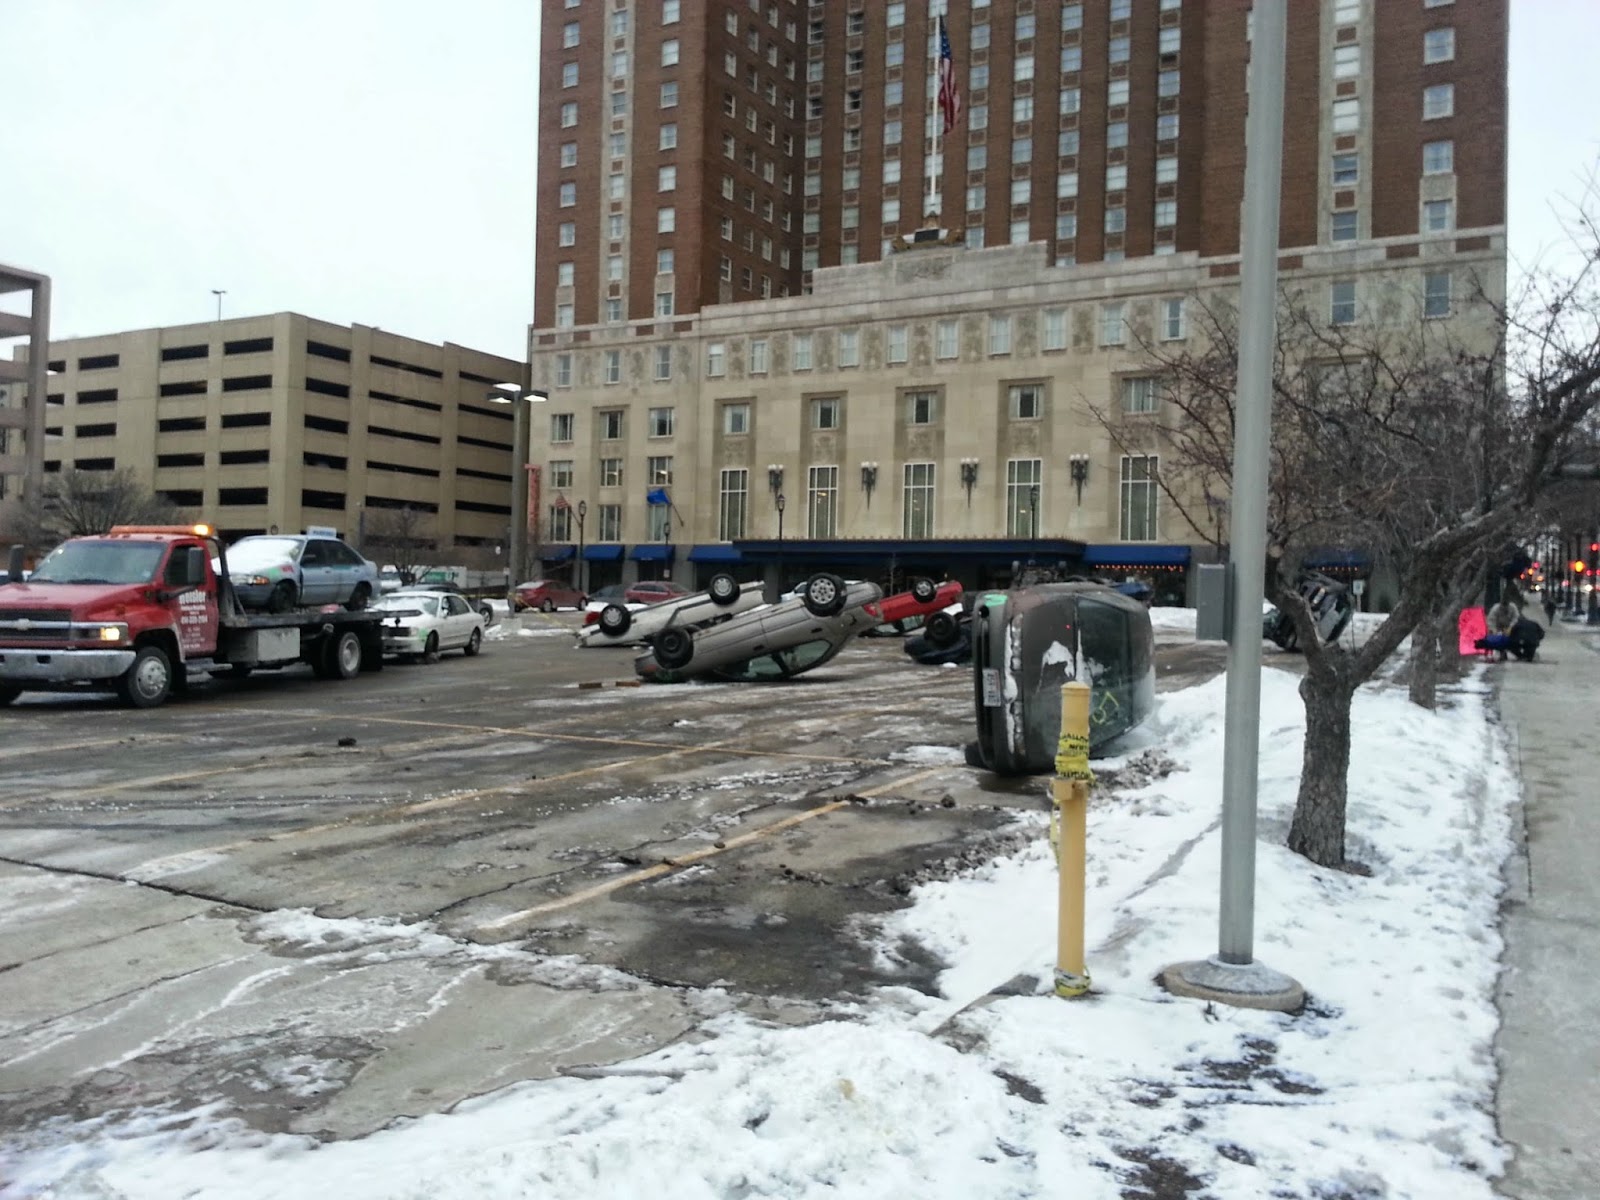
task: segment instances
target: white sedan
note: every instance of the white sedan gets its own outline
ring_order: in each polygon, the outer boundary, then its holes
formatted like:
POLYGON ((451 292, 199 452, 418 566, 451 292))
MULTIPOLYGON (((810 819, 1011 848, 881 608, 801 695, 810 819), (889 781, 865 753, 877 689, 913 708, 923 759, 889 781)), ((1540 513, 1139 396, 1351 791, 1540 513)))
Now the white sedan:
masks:
POLYGON ((601 607, 597 621, 582 628, 578 636, 579 647, 638 644, 646 642, 668 627, 692 629, 759 606, 764 602, 764 585, 758 581, 741 584, 730 575, 719 573, 710 580, 706 591, 679 597, 641 608, 616 602, 601 607))
POLYGON ((468 657, 477 655, 481 648, 486 619, 462 597, 451 593, 401 590, 387 594, 374 608, 383 614, 382 629, 385 655, 401 655, 435 663, 442 651, 459 649, 468 657))

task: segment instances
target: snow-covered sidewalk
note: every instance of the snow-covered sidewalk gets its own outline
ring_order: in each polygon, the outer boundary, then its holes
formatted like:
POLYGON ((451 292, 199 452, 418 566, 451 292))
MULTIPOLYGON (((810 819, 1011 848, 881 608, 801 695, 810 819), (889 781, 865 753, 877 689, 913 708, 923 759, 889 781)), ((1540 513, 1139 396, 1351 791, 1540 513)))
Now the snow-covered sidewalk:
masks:
POLYGON ((1123 758, 1095 764, 1105 780, 1090 809, 1090 997, 1069 1002, 1047 994, 991 995, 1019 974, 1043 987, 1053 965, 1055 877, 1044 837, 1029 850, 965 878, 921 887, 912 907, 861 933, 893 956, 915 940, 947 960, 937 998, 894 989, 806 1028, 762 1025, 736 1013, 714 1019, 698 1037, 597 1077, 527 1083, 350 1143, 258 1134, 213 1113, 140 1113, 113 1124, 65 1127, 17 1152, 0 1196, 259 1197, 785 1197, 1182 1197, 1486 1197, 1503 1159, 1492 1116, 1498 892, 1518 783, 1488 711, 1481 667, 1436 715, 1415 709, 1392 686, 1365 687, 1356 700, 1350 791, 1350 853, 1371 875, 1317 870, 1282 847, 1299 771, 1303 713, 1292 673, 1264 671, 1256 951, 1261 960, 1303 982, 1311 1000, 1299 1016, 1219 1008, 1166 996, 1152 980, 1162 966, 1215 950, 1223 680, 1168 695, 1123 758))

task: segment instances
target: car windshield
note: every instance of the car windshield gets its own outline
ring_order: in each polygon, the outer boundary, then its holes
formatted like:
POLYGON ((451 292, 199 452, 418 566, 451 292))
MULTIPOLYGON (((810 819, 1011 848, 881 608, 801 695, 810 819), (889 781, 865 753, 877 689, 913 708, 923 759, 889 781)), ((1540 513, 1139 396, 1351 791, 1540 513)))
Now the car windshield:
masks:
POLYGON ((34 583, 103 584, 134 584, 147 583, 153 580, 165 554, 166 546, 160 543, 142 543, 108 540, 77 540, 60 545, 38 565, 28 581, 34 583))
POLYGON ((819 639, 733 665, 719 672, 723 678, 738 680, 773 680, 797 674, 815 665, 832 654, 836 645, 828 639, 819 639))
POLYGON ((377 606, 385 610, 396 611, 419 610, 426 615, 433 616, 438 614, 439 596, 431 594, 420 594, 416 593, 402 594, 395 593, 388 596, 377 606))
POLYGON ((230 547, 227 552, 230 567, 279 564, 284 561, 299 562, 304 543, 296 539, 263 537, 243 540, 230 547))

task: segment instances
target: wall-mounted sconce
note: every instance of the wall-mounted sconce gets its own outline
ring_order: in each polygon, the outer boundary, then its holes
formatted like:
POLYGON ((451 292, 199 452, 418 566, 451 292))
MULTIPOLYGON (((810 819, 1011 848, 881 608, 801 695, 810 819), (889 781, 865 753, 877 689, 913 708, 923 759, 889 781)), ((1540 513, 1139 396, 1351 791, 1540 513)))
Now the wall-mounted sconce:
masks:
POLYGON ((1081 505, 1082 492, 1089 475, 1089 460, 1087 455, 1081 454, 1074 454, 1069 459, 1071 480, 1076 490, 1077 502, 1081 505))
POLYGON ((979 460, 975 458, 963 458, 960 463, 960 475, 961 483, 965 490, 967 502, 970 508, 972 493, 978 479, 979 469, 979 460))
POLYGON ((866 497, 867 506, 870 507, 871 496, 876 486, 878 474, 879 464, 874 461, 864 461, 860 464, 861 480, 861 485, 866 497))
POLYGON ((778 464, 769 464, 767 469, 768 473, 769 490, 776 496, 781 491, 784 477, 784 468, 778 464))

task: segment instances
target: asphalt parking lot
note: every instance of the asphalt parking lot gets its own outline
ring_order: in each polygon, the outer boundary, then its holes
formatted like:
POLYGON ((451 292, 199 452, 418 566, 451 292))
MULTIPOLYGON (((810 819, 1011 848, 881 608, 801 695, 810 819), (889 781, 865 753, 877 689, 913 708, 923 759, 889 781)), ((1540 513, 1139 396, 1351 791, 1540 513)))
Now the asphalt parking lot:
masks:
MULTIPOLYGON (((886 983, 930 989, 939 965, 913 947, 885 956, 861 939, 862 924, 901 905, 916 880, 953 873, 1037 835, 1037 822, 1016 819, 1047 808, 1042 780, 1001 780, 964 767, 960 747, 971 735, 971 671, 913 666, 895 639, 859 640, 825 668, 784 684, 630 687, 632 651, 572 648, 572 613, 501 627, 477 660, 453 656, 331 684, 299 671, 210 684, 148 713, 89 698, 28 697, 0 715, 0 1103, 13 1129, 149 1106, 217 1102, 254 1127, 348 1137, 521 1079, 623 1063, 736 1006, 776 1020, 803 1021, 886 983)), ((1222 668, 1220 646, 1160 646, 1160 686, 1194 682, 1222 668)))

